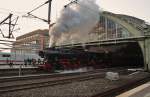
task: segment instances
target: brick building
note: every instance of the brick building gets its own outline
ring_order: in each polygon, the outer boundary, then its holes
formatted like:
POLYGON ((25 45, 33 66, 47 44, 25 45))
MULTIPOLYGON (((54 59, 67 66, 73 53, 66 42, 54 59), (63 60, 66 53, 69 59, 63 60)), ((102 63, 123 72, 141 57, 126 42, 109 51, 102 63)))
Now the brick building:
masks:
POLYGON ((13 48, 12 46, 11 52, 22 53, 37 53, 39 50, 43 50, 44 48, 48 47, 49 37, 48 31, 49 33, 48 29, 44 29, 44 30, 39 29, 34 31, 33 31, 23 35, 16 38, 16 42, 13 43, 13 48))

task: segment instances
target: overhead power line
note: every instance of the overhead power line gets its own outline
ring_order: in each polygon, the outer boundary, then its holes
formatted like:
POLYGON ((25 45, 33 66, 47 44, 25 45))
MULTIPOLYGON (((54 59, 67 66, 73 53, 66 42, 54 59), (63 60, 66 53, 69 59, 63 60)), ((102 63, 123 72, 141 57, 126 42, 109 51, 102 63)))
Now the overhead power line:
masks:
POLYGON ((50 2, 48 1, 46 1, 46 2, 40 5, 29 12, 28 13, 28 14, 38 9, 48 3, 50 2))
POLYGON ((14 42, 16 41, 6 40, 0 40, 0 41, 5 42, 14 42))
POLYGON ((26 15, 21 16, 24 17, 36 18, 43 21, 48 23, 49 24, 50 24, 51 10, 51 4, 52 0, 49 0, 44 3, 40 5, 32 10, 26 13, 28 14, 26 15), (32 12, 35 11, 45 5, 48 4, 49 4, 48 9, 48 19, 47 20, 39 17, 35 15, 34 16, 32 12))
POLYGON ((78 0, 72 0, 71 2, 64 6, 65 8, 75 3, 78 3, 78 0))
POLYGON ((27 11, 27 15, 23 15, 23 17, 25 17, 36 18, 45 22, 49 22, 49 20, 44 19, 32 14, 33 11, 35 11, 43 6, 47 4, 51 1, 53 0, 49 0, 44 3, 40 5, 32 10, 28 12, 27 11))
POLYGON ((11 13, 15 16, 20 16, 28 12, 25 11, 21 11, 23 12, 19 11, 21 12, 17 11, 14 11, 10 9, 0 8, 0 14, 7 14, 7 16, 10 12, 11 13))

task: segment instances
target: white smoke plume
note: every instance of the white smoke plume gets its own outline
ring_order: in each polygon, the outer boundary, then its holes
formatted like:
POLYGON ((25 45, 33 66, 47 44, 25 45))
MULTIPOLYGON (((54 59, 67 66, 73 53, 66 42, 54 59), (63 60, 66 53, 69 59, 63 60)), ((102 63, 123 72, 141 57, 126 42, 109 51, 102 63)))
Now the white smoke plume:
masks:
POLYGON ((63 41, 69 39, 84 39, 84 35, 85 37, 95 26, 98 23, 99 19, 100 12, 99 10, 99 6, 97 5, 95 0, 78 0, 78 2, 77 3, 73 3, 68 6, 62 10, 61 14, 58 20, 57 20, 55 25, 51 28, 50 29, 50 33, 49 31, 50 37, 50 42, 49 46, 51 47, 56 45, 55 44, 59 41, 63 41))

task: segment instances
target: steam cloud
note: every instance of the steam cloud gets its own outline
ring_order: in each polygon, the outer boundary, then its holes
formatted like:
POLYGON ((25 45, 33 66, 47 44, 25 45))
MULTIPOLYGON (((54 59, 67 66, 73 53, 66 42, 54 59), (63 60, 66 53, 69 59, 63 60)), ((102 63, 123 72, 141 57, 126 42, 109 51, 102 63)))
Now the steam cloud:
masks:
POLYGON ((96 3, 95 0, 78 0, 78 2, 77 3, 73 3, 68 6, 61 11, 61 14, 58 20, 57 20, 55 25, 51 28, 50 29, 50 33, 49 31, 50 37, 50 41, 49 46, 51 47, 55 46, 55 44, 59 41, 63 41, 69 39, 84 39, 84 36, 88 35, 90 32, 95 26, 98 22, 99 20, 100 10, 99 12, 99 7, 96 3))

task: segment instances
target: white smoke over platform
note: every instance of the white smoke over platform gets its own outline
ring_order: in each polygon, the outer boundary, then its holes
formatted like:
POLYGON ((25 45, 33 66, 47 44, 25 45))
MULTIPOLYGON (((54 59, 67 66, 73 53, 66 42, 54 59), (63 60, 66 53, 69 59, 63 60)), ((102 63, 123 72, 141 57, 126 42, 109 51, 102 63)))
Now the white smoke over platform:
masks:
POLYGON ((77 3, 75 2, 65 7, 64 8, 62 11, 60 16, 56 22, 56 24, 51 28, 50 29, 50 33, 49 31, 50 37, 50 43, 49 45, 50 47, 55 46, 56 43, 58 42, 62 42, 69 39, 84 39, 84 36, 88 35, 93 28, 95 27, 99 20, 100 11, 99 10, 99 6, 97 5, 95 0, 78 0, 77 3))

